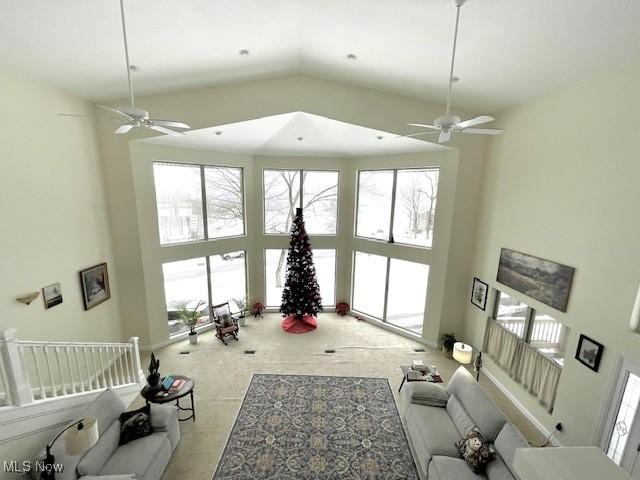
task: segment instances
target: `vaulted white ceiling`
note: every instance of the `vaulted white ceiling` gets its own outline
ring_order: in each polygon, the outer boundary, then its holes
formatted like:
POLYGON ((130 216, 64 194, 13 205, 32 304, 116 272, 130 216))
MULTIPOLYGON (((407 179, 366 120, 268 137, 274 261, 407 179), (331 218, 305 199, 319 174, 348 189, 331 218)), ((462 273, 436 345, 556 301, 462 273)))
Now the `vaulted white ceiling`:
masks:
MULTIPOLYGON (((134 77, 138 93, 154 93, 290 73, 303 73, 442 102, 445 92, 455 9, 452 0, 126 0, 132 62, 142 68, 134 77), (250 56, 242 57, 238 53, 242 49, 250 50, 250 56), (346 59, 350 52, 358 56, 354 62, 346 59)), ((455 73, 462 79, 455 87, 454 105, 463 110, 490 113, 521 102, 553 88, 601 71, 640 59, 640 2, 636 0, 468 0, 462 12, 458 62, 455 73)), ((120 98, 127 94, 118 0, 0 0, 0 65, 28 72, 34 77, 93 100, 120 98)))
POLYGON ((164 135, 137 141, 144 143, 176 147, 200 149, 247 154, 293 156, 353 157, 424 152, 445 150, 446 147, 426 141, 396 135, 303 112, 292 112, 237 123, 190 131, 181 136, 164 135))

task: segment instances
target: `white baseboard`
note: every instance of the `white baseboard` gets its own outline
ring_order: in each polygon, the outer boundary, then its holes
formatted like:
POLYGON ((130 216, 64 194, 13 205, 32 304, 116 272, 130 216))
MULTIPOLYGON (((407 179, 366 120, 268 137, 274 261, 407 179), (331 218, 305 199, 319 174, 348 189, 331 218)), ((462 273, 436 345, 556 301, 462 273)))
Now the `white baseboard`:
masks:
MULTIPOLYGON (((484 367, 481 371, 481 375, 483 375, 493 383, 523 414, 547 439, 552 433, 527 409, 513 393, 492 374, 484 367)), ((558 447, 563 446, 555 437, 551 441, 551 445, 558 447)))
POLYGON ((362 313, 350 311, 349 315, 353 317, 394 333, 399 335, 405 337, 432 348, 438 349, 439 347, 437 343, 423 338, 420 336, 414 333, 379 320, 362 313))

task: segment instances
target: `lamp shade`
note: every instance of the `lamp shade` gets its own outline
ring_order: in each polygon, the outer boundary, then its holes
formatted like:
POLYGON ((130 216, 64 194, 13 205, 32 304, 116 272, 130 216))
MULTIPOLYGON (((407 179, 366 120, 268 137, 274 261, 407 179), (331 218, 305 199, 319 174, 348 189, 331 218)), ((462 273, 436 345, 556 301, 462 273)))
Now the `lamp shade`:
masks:
POLYGON ((453 358, 458 362, 462 364, 469 364, 472 360, 473 350, 471 346, 460 342, 455 342, 453 349, 453 358))
POLYGON ((73 456, 80 455, 95 445, 99 437, 97 420, 91 417, 87 417, 75 427, 70 429, 65 432, 63 437, 65 445, 66 454, 73 456))

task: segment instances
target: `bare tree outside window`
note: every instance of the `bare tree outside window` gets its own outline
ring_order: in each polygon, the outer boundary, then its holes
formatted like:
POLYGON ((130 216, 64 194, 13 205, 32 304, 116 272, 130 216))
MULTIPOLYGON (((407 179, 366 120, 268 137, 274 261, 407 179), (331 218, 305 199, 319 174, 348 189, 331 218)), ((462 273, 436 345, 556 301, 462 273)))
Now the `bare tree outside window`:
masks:
POLYGON ((397 172, 396 197, 393 234, 395 242, 432 247, 436 204, 439 170, 434 168, 433 169, 400 170, 397 172))
POLYGON ((240 235, 244 235, 243 177, 241 168, 219 167, 208 167, 204 168, 207 209, 208 238, 216 238, 240 235))

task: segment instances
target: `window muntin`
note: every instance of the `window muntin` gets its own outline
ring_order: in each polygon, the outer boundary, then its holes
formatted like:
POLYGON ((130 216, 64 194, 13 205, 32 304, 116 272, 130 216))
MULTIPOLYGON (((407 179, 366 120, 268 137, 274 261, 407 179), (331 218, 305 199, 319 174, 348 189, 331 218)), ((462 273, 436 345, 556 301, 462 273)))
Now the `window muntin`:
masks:
POLYGON ((339 172, 335 171, 313 171, 264 169, 263 174, 264 204, 264 231, 268 234, 288 234, 297 208, 303 208, 306 229, 308 234, 319 235, 335 235, 337 231, 338 189, 339 172))
POLYGON ((204 166, 205 193, 207 210, 207 231, 209 239, 243 235, 245 232, 243 188, 243 177, 241 168, 210 166, 204 166))
POLYGON ((386 322, 421 335, 423 326, 429 270, 428 265, 391 258, 389 268, 388 296, 386 312, 386 322))
MULTIPOLYGON (((283 249, 265 249, 265 280, 266 302, 266 307, 280 307, 282 299, 282 293, 285 283, 287 250, 283 249)), ((322 299, 322 306, 326 307, 335 305, 336 258, 336 249, 312 249, 314 265, 322 299)))
POLYGON ((356 236, 402 244, 431 248, 433 243, 439 173, 439 168, 415 168, 413 169, 358 171, 358 197, 356 215, 356 236))
POLYGON ((385 293, 385 284, 387 273, 387 257, 356 251, 354 257, 353 292, 352 304, 354 309, 378 319, 384 320, 385 293))
POLYGON ((425 247, 432 247, 438 185, 439 169, 423 169, 398 170, 396 181, 396 196, 394 205, 393 234, 394 242, 425 247))
POLYGON ((380 170, 378 171, 360 171, 358 175, 358 195, 356 219, 356 236, 366 238, 378 239, 388 241, 390 234, 390 221, 392 206, 392 198, 394 175, 393 170, 380 170))
POLYGON ((189 327, 182 323, 179 312, 182 304, 191 309, 195 308, 199 302, 203 302, 199 309, 202 314, 197 325, 203 325, 210 322, 208 304, 209 296, 207 278, 207 267, 205 257, 190 259, 165 263, 162 265, 164 281, 165 300, 167 309, 169 334, 172 336, 189 330, 189 327))
POLYGON ((210 279, 211 285, 212 304, 217 305, 228 301, 232 312, 239 310, 237 302, 241 302, 247 296, 246 277, 246 256, 244 251, 236 251, 209 256, 211 277, 210 279))
POLYGON ((162 245, 189 242, 204 239, 203 213, 201 179, 200 166, 163 163, 153 163, 160 242, 162 245))

